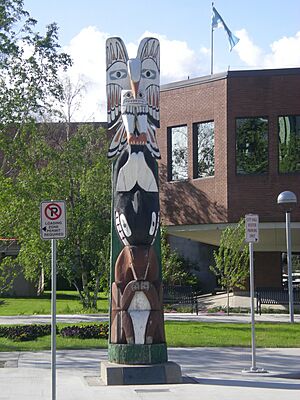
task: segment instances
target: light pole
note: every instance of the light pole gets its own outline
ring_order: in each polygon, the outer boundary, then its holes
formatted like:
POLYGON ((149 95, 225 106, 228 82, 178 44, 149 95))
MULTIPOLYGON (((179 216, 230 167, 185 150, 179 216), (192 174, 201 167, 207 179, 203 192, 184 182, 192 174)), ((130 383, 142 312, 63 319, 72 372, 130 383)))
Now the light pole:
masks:
POLYGON ((286 237, 287 255, 288 277, 289 304, 290 322, 294 324, 294 313, 293 294, 292 271, 291 248, 291 238, 290 217, 290 213, 292 209, 293 204, 297 204, 297 198, 294 192, 288 191, 284 191, 279 194, 277 198, 277 202, 279 205, 283 205, 286 213, 286 237))

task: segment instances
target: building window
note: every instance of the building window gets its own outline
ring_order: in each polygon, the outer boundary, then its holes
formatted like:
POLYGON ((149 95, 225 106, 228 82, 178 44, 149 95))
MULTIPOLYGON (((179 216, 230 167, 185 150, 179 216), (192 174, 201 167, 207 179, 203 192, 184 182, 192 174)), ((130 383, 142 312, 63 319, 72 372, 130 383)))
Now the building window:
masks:
POLYGON ((187 126, 179 126, 177 127, 173 127, 168 129, 169 151, 169 180, 184 180, 188 178, 188 131, 187 126))
POLYGON ((198 123, 193 125, 194 155, 194 178, 200 178, 205 177, 214 176, 214 121, 206 122, 198 123))
POLYGON ((300 172, 300 116, 280 116, 278 119, 278 128, 279 136, 278 134, 279 146, 279 173, 300 172))
POLYGON ((236 168, 237 174, 262 174, 268 172, 268 119, 261 117, 254 117, 250 118, 236 118, 236 168))

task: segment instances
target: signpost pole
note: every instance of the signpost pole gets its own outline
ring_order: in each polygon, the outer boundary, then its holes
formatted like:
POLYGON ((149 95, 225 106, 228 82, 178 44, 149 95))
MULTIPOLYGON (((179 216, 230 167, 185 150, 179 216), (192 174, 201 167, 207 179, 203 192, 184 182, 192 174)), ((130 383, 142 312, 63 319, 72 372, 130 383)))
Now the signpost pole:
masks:
POLYGON ((267 371, 256 367, 256 348, 255 325, 255 320, 254 297, 254 264, 253 245, 259 241, 259 216, 252 214, 246 214, 245 217, 245 230, 246 236, 245 241, 249 243, 249 250, 250 272, 250 299, 251 321, 251 332, 252 354, 252 364, 251 368, 243 371, 249 373, 266 373, 267 371))
POLYGON ((51 360, 52 382, 51 380, 52 388, 52 400, 56 400, 56 239, 51 239, 51 266, 52 280, 51 303, 51 356, 51 360))
POLYGON ((290 217, 290 213, 288 210, 286 213, 286 235, 287 251, 287 255, 288 277, 288 282, 289 302, 289 306, 290 322, 294 324, 294 309, 293 290, 292 271, 291 244, 291 238, 290 217))
POLYGON ((51 240, 51 295, 51 399, 56 400, 56 257, 57 253, 56 244, 56 239, 63 239, 67 237, 66 212, 66 206, 65 201, 60 200, 56 201, 50 200, 52 201, 42 201, 40 205, 40 235, 42 240, 51 240))
POLYGON ((250 305, 251 311, 251 328, 252 350, 252 364, 251 371, 255 371, 257 370, 256 365, 256 346, 255 329, 254 298, 254 270, 253 249, 253 242, 249 242, 249 248, 250 270, 250 295, 251 301, 250 305))

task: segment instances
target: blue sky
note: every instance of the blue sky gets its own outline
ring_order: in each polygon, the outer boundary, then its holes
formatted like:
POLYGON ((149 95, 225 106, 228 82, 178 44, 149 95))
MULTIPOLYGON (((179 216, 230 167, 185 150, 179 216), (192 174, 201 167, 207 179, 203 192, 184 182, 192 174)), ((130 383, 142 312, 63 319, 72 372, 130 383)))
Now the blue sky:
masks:
MULTIPOLYGON (((128 46, 129 54, 134 56, 139 41, 142 36, 149 35, 157 36, 161 41, 161 79, 163 83, 210 74, 211 22, 211 0, 153 0, 144 2, 135 0, 126 1, 116 0, 109 1, 105 0, 24 0, 25 8, 39 21, 38 29, 42 31, 44 26, 52 22, 57 22, 59 29, 60 43, 74 59, 74 66, 70 73, 71 81, 81 79, 87 86, 85 97, 86 106, 77 115, 76 119, 105 119, 105 39, 110 36, 120 36, 128 46)), ((229 69, 300 67, 300 0, 215 0, 215 6, 230 30, 240 37, 240 43, 230 52, 225 31, 219 28, 214 31, 214 72, 220 72, 229 69)))

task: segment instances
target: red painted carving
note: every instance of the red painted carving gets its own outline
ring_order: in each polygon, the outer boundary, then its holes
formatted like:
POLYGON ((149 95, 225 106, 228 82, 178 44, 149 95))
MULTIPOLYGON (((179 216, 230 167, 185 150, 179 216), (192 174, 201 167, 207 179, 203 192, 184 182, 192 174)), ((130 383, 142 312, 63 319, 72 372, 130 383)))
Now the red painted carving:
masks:
POLYGON ((149 303, 149 307, 136 311, 141 312, 149 311, 149 314, 144 332, 144 344, 161 343, 165 341, 163 319, 162 290, 162 285, 159 276, 159 268, 155 252, 153 246, 125 246, 121 252, 115 264, 115 280, 112 285, 111 343, 135 343, 135 334, 132 319, 128 311, 137 292, 142 292, 146 297, 149 303))

